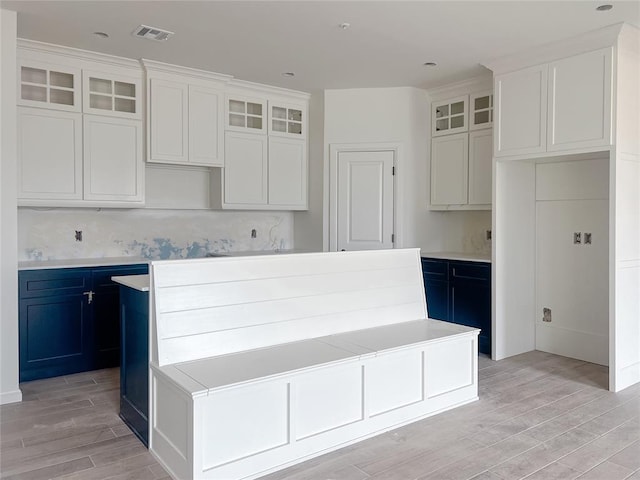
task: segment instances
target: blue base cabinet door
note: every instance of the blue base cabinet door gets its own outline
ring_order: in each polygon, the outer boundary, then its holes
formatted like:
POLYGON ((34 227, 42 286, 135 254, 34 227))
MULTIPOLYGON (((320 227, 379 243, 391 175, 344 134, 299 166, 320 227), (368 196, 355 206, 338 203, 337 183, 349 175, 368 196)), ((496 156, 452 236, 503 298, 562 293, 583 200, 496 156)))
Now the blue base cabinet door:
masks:
POLYGON ((20 382, 86 371, 91 364, 91 353, 88 341, 92 335, 90 320, 87 310, 87 300, 83 292, 88 291, 90 284, 90 273, 81 269, 33 271, 20 272, 19 281, 20 300, 19 305, 19 336, 20 382))

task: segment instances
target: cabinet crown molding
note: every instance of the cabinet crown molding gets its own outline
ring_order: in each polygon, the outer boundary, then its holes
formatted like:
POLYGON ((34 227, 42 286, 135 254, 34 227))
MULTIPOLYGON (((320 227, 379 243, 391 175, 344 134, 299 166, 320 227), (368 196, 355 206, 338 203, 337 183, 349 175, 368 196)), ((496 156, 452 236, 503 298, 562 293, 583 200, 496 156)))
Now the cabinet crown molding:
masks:
POLYGON ((449 98, 482 91, 493 90, 493 80, 491 74, 487 72, 487 75, 476 76, 469 79, 432 88, 425 90, 430 100, 434 101, 443 100, 449 98))
POLYGON ((621 22, 566 39, 549 43, 510 55, 481 62, 482 65, 493 71, 494 75, 510 72, 533 66, 552 62, 564 58, 585 53, 603 48, 616 46, 620 33, 630 25, 621 22))
MULTIPOLYGON (((18 58, 23 58, 26 56, 46 54, 55 55, 59 58, 67 58, 71 63, 84 62, 91 63, 91 68, 95 68, 96 64, 102 64, 111 67, 117 67, 137 70, 142 76, 142 71, 140 67, 140 62, 137 60, 75 48, 20 38, 17 40, 18 54, 18 58)), ((83 69, 89 65, 83 65, 83 69)))
POLYGON ((229 86, 233 91, 244 95, 251 95, 255 96, 256 92, 270 96, 277 96, 289 98, 296 98, 305 101, 309 99, 311 95, 310 93, 279 87, 242 80, 234 79, 230 82, 229 86))
POLYGON ((233 79, 232 75, 223 74, 219 73, 202 70, 194 68, 175 65, 148 59, 142 58, 141 62, 146 72, 151 75, 155 72, 174 74, 212 81, 215 81, 227 84, 233 79))

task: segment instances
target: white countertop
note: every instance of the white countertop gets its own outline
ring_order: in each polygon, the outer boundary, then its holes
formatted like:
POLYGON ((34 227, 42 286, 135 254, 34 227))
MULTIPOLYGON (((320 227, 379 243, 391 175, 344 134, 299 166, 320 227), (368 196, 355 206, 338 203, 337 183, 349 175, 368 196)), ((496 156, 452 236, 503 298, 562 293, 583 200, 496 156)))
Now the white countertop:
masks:
POLYGON ((139 291, 148 292, 150 288, 150 280, 148 274, 142 274, 140 275, 114 276, 110 279, 119 284, 135 289, 139 291))
POLYGON ((478 254, 459 252, 421 252, 421 257, 455 260, 466 261, 480 262, 487 263, 491 263, 491 254, 478 254))
POLYGON ((24 261, 18 262, 18 270, 33 270, 42 269, 65 268, 97 267, 106 266, 122 265, 145 264, 149 263, 149 260, 141 257, 103 257, 101 258, 94 258, 55 260, 29 261, 24 261))

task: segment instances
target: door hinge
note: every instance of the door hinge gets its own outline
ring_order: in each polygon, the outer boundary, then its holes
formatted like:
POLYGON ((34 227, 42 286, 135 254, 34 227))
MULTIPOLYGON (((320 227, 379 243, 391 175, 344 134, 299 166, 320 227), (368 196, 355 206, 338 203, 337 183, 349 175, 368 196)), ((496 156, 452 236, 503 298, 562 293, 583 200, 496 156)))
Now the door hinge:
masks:
POLYGON ((396 168, 394 165, 392 168, 392 175, 394 176, 396 172, 396 168))
POLYGON ((395 234, 392 234, 391 237, 391 243, 395 243, 395 234))

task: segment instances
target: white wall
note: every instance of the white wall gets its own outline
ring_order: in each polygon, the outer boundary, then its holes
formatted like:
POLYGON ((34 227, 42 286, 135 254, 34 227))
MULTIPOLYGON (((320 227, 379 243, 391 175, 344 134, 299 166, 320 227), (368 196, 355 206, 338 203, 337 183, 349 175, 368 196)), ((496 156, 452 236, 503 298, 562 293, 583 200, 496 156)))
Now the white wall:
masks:
POLYGON ((308 211, 294 212, 294 244, 296 249, 302 249, 312 251, 322 251, 326 249, 323 245, 323 230, 324 226, 323 215, 323 195, 325 182, 324 178, 325 172, 323 150, 324 142, 324 94, 322 91, 311 94, 309 108, 309 150, 308 189, 309 207, 308 211))
MULTIPOLYGON (((490 251, 490 244, 483 240, 485 230, 491 228, 491 212, 433 212, 428 210, 429 188, 429 159, 430 103, 425 91, 408 87, 400 88, 325 90, 325 121, 324 125, 325 141, 324 162, 328 165, 329 145, 337 143, 400 143, 402 147, 402 157, 398 159, 396 205, 400 218, 400 231, 396 232, 398 241, 397 245, 401 247, 420 247, 423 252, 436 251, 465 251, 477 253, 490 251)), ((325 185, 325 217, 327 212, 328 185, 325 185)), ((324 229, 326 238, 329 229, 324 229)))
POLYGON ((206 210, 163 210, 71 209, 67 208, 51 209, 19 208, 18 213, 18 260, 47 260, 77 258, 96 258, 108 256, 139 256, 150 259, 189 258, 200 257, 209 252, 249 251, 285 249, 292 249, 293 235, 293 215, 289 212, 226 212, 206 210), (82 242, 75 241, 75 230, 82 230, 82 242), (251 238, 251 229, 256 229, 256 238, 251 238))
POLYGON ((0 75, 0 103, 1 107, 0 124, 0 259, 0 404, 22 401, 18 383, 18 309, 17 264, 16 253, 17 249, 16 186, 17 173, 16 130, 16 45, 17 21, 15 12, 0 9, 0 38, 1 52, 0 75))

